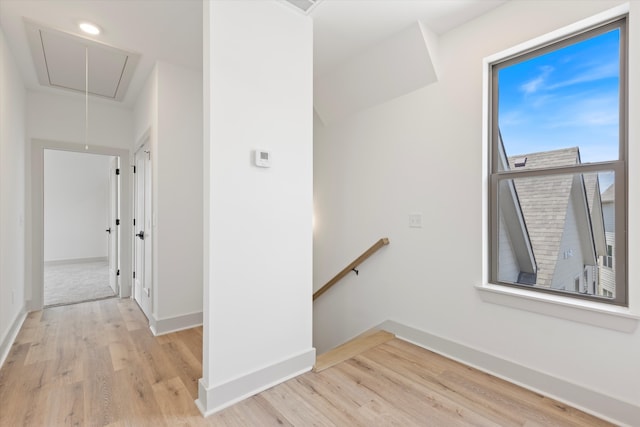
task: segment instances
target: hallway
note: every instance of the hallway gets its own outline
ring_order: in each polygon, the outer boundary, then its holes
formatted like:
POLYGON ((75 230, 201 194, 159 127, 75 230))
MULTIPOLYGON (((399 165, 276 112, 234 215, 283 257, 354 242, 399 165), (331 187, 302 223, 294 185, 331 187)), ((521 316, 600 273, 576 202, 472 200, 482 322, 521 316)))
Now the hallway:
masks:
POLYGON ((197 395, 197 379, 201 377, 202 329, 198 328, 154 338, 149 330, 146 319, 133 300, 111 299, 51 308, 29 314, 6 362, 0 372, 0 426, 126 425, 141 426, 174 425, 191 417, 202 419, 193 402, 197 395))

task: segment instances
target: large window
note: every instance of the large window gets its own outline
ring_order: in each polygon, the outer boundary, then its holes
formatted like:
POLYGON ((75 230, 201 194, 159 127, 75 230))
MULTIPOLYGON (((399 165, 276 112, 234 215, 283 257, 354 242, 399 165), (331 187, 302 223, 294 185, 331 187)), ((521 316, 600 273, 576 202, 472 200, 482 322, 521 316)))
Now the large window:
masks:
POLYGON ((627 137, 626 18, 621 18, 544 46, 533 49, 491 64, 490 207, 490 281, 494 283, 627 306, 626 253, 626 157, 627 137))

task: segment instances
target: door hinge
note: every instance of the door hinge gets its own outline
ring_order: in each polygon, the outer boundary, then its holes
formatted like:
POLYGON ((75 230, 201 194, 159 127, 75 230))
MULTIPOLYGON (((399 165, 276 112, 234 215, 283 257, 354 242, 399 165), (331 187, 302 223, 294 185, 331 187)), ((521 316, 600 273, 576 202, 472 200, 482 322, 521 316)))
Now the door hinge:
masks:
POLYGON ((133 165, 133 173, 135 174, 137 169, 135 165, 133 165))
POLYGON ((118 269, 116 275, 116 276, 120 276, 120 269, 118 269))
POLYGON ((117 226, 120 225, 120 219, 116 219, 116 224, 117 226))
POLYGON ((137 278, 136 277, 136 273, 134 270, 133 275, 133 279, 137 278))
POLYGON ((115 173, 117 175, 121 174, 120 173, 120 169, 118 168, 116 168, 115 173))

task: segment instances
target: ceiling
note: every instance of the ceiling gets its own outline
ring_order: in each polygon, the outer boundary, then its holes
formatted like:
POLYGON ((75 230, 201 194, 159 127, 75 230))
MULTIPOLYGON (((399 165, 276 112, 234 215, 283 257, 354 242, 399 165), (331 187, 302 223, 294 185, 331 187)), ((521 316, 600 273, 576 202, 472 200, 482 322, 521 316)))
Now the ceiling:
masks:
MULTIPOLYGON (((78 23, 85 20, 101 26, 102 32, 99 36, 83 36, 118 49, 141 55, 123 101, 106 101, 131 108, 135 102, 157 60, 168 62, 192 69, 202 70, 202 0, 0 0, 0 24, 23 76, 26 86, 30 89, 60 93, 60 89, 46 88, 39 83, 25 28, 24 18, 53 29, 81 36, 78 23)), ((93 80, 90 74, 89 83, 93 80)))
POLYGON ((368 1, 356 0, 322 0, 313 10, 312 14, 314 21, 314 72, 316 76, 321 76, 350 57, 400 31, 405 29, 418 20, 436 34, 442 34, 460 25, 473 19, 506 2, 508 0, 372 0, 368 1))
MULTIPOLYGON (((101 26, 102 34, 89 37, 117 49, 141 54, 122 105, 131 109, 157 59, 197 70, 202 70, 202 0, 0 0, 0 23, 28 88, 33 90, 56 91, 60 89, 43 87, 39 82, 25 28, 24 18, 56 30, 79 35, 78 23, 84 19, 101 26)), ((434 32, 441 34, 498 6, 508 0, 321 0, 311 12, 314 22, 314 74, 321 75, 350 57, 420 20, 434 32)))

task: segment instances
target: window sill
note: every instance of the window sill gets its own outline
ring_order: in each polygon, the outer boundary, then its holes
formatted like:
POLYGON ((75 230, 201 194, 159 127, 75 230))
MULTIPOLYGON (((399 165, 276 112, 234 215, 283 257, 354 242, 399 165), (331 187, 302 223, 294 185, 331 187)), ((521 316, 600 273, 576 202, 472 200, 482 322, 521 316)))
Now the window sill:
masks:
POLYGON ((573 321, 627 333, 633 333, 640 322, 640 316, 633 313, 627 308, 589 301, 572 299, 570 298, 491 284, 485 284, 476 286, 483 301, 573 321))

